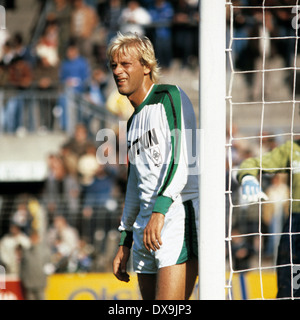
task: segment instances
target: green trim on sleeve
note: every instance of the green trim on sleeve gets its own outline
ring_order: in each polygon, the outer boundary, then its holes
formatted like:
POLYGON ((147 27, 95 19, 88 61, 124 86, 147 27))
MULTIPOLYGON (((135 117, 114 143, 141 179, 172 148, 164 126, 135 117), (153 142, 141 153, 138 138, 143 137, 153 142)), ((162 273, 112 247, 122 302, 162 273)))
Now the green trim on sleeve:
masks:
POLYGON ((163 195, 164 192, 169 185, 170 185, 175 174, 178 166, 180 156, 181 136, 181 98, 179 89, 175 86, 167 85, 162 85, 159 87, 160 91, 158 93, 164 94, 163 104, 165 111, 169 127, 171 134, 171 144, 172 146, 170 163, 169 164, 165 178, 161 187, 158 193, 159 196, 163 195))
POLYGON ((169 208, 173 202, 174 201, 170 198, 165 196, 158 196, 157 198, 153 209, 152 212, 158 212, 163 214, 164 215, 166 214, 169 209, 169 208))
POLYGON ((129 248, 133 247, 132 246, 133 240, 133 232, 124 230, 124 231, 121 232, 121 236, 119 244, 119 246, 125 246, 129 248))

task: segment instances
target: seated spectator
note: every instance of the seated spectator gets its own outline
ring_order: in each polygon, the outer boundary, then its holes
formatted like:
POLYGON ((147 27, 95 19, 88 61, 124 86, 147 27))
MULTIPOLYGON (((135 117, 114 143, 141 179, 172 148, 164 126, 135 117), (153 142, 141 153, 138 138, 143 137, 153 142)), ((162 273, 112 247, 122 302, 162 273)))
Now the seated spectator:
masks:
POLYGON ((88 82, 90 75, 90 67, 88 62, 85 57, 81 56, 80 52, 78 48, 77 42, 72 39, 69 44, 66 53, 66 58, 62 62, 60 70, 60 79, 61 83, 65 86, 74 88, 74 90, 81 93, 83 89, 88 82))
POLYGON ((93 261, 94 247, 87 243, 84 239, 80 239, 79 243, 79 247, 77 251, 74 255, 75 259, 74 258, 75 262, 73 266, 73 270, 77 272, 90 272, 93 266, 93 261))
POLYGON ((4 54, 4 47, 7 42, 10 38, 10 34, 7 29, 0 29, 0 60, 1 62, 4 54))
POLYGON ((26 60, 21 57, 14 57, 10 64, 9 63, 8 74, 8 80, 10 85, 17 89, 21 90, 25 90, 29 88, 31 86, 32 82, 32 69, 30 65, 26 62, 26 60))
POLYGON ((56 22, 50 22, 46 27, 36 47, 36 51, 37 57, 49 66, 55 67, 57 66, 59 62, 58 45, 58 27, 56 22))
MULTIPOLYGON (((98 108, 105 109, 105 100, 106 102, 105 92, 104 92, 108 82, 107 75, 102 68, 95 68, 92 73, 91 79, 82 97, 85 101, 97 106, 98 108)), ((91 137, 94 136, 91 124, 94 117, 93 112, 80 108, 80 120, 86 127, 88 131, 88 135, 91 137)))
POLYGON ((64 145, 65 148, 67 148, 78 158, 86 153, 88 147, 92 146, 94 145, 88 136, 88 132, 86 126, 80 123, 76 125, 74 135, 70 137, 70 138, 64 145))
POLYGON ((85 94, 84 98, 88 101, 99 106, 104 106, 105 104, 105 97, 104 90, 107 84, 107 74, 100 68, 96 68, 98 69, 94 69, 92 73, 92 77, 86 94, 85 94))
POLYGON ((52 227, 50 227, 48 234, 48 242, 50 246, 52 253, 52 261, 56 268, 56 272, 65 272, 69 270, 70 259, 74 253, 78 251, 79 245, 79 238, 77 230, 73 227, 69 225, 64 217, 59 215, 54 218, 52 227))
POLYGON ((175 10, 173 22, 174 38, 173 36, 174 42, 175 56, 181 60, 182 66, 183 68, 187 67, 191 67, 191 59, 194 54, 194 32, 198 25, 198 9, 191 5, 188 0, 179 0, 175 6, 174 10, 175 10))
POLYGON ((20 228, 22 232, 29 236, 30 233, 32 229, 32 224, 33 218, 29 210, 27 205, 27 201, 25 200, 20 199, 18 202, 16 210, 13 213, 11 219, 12 223, 20 228))
POLYGON ((89 243, 93 244, 95 232, 98 230, 102 230, 106 233, 110 230, 112 222, 111 214, 117 207, 117 203, 113 196, 113 191, 116 184, 114 175, 101 165, 100 164, 91 184, 85 186, 83 194, 83 204, 81 225, 82 229, 82 235, 89 243))
POLYGON ((15 56, 15 54, 13 44, 11 40, 9 38, 4 44, 2 48, 1 65, 6 66, 8 66, 11 62, 15 56))
POLYGON ((66 49, 67 48, 67 44, 70 38, 71 16, 71 6, 69 0, 53 0, 53 8, 50 9, 46 19, 48 23, 49 22, 56 21, 58 28, 58 49, 59 59, 61 60, 64 58, 66 49))
POLYGON ((20 268, 18 251, 19 253, 19 246, 25 249, 30 247, 30 238, 26 234, 21 231, 20 227, 14 224, 10 225, 9 233, 4 235, 0 240, 0 260, 4 265, 7 274, 13 274, 18 275, 20 268))
POLYGON ((117 89, 111 92, 107 99, 106 104, 106 108, 115 115, 117 115, 122 120, 127 121, 130 117, 134 111, 134 110, 130 102, 126 96, 120 94, 117 89))
POLYGON ((74 106, 75 102, 74 99, 76 94, 82 94, 85 88, 88 84, 90 80, 90 66, 88 62, 84 57, 80 55, 78 47, 76 43, 72 40, 68 46, 66 54, 66 58, 61 64, 59 72, 59 80, 63 91, 59 98, 58 104, 60 107, 62 112, 61 117, 61 128, 71 134, 73 133, 75 123, 80 122, 80 113, 79 106, 74 106))
POLYGON ((126 33, 130 32, 139 34, 140 35, 145 35, 146 31, 145 32, 145 27, 151 23, 151 16, 147 10, 140 5, 139 1, 128 1, 127 5, 122 11, 120 18, 120 30, 122 33, 126 33))
POLYGON ((49 171, 44 190, 44 201, 47 207, 49 223, 51 224, 55 215, 59 214, 63 216, 67 219, 68 223, 75 227, 76 223, 76 217, 79 211, 80 201, 80 188, 77 177, 77 159, 73 159, 73 154, 69 163, 69 154, 68 156, 64 150, 64 154, 53 154, 48 157, 48 163, 49 171), (76 172, 74 167, 76 164, 76 172))
POLYGON ((78 160, 78 156, 70 149, 72 148, 68 146, 68 143, 64 144, 60 147, 59 155, 60 155, 65 166, 66 170, 69 174, 73 176, 77 179, 78 177, 78 172, 77 168, 78 160))
POLYGON ((109 0, 108 3, 104 9, 103 19, 103 23, 107 31, 107 40, 106 38, 107 45, 111 40, 111 39, 117 35, 117 33, 120 29, 120 18, 123 8, 124 8, 121 0, 109 0))
POLYGON ((71 27, 71 36, 78 41, 80 53, 85 57, 91 61, 92 55, 92 51, 93 47, 92 36, 98 25, 98 16, 96 10, 92 7, 88 5, 82 0, 72 0, 71 27))
POLYGON ((174 11, 172 4, 168 1, 160 0, 155 0, 154 5, 149 12, 150 12, 152 19, 152 24, 154 27, 153 33, 154 39, 154 45, 156 52, 157 58, 160 66, 165 68, 169 68, 173 57, 172 50, 172 22, 174 11))
POLYGON ((54 91, 58 89, 58 73, 59 67, 51 65, 46 57, 41 56, 37 60, 36 66, 33 71, 33 85, 34 89, 43 94, 36 100, 39 110, 39 119, 36 124, 39 129, 52 131, 54 128, 56 123, 55 122, 56 119, 54 111, 56 110, 56 91, 54 91), (42 93, 50 93, 46 95, 42 93))
MULTIPOLYGON (((33 79, 32 69, 26 61, 20 57, 15 57, 8 66, 7 73, 8 82, 11 87, 17 90, 17 94, 16 94, 9 99, 5 107, 4 122, 5 120, 5 130, 8 132, 15 132, 23 126, 25 125, 25 118, 24 116, 26 111, 28 113, 29 129, 33 129, 35 124, 34 121, 32 105, 29 99, 25 105, 25 95, 31 87, 33 79)), ((27 95, 27 99, 29 98, 27 95)))
POLYGON ((18 33, 15 33, 12 39, 12 41, 14 49, 14 55, 15 57, 19 57, 23 59, 32 67, 35 65, 35 55, 30 47, 31 46, 27 46, 24 44, 24 40, 22 35, 20 32, 16 32, 18 33))
POLYGON ((115 210, 117 205, 114 198, 114 192, 116 188, 116 178, 117 174, 114 168, 112 167, 99 164, 96 158, 96 148, 91 147, 87 152, 87 153, 79 158, 78 166, 78 170, 81 176, 82 194, 82 208, 81 224, 82 230, 81 234, 92 244, 94 241, 94 234, 99 229, 107 232, 109 228, 110 222, 109 212, 115 210))
POLYGON ((74 227, 77 227, 78 215, 80 211, 81 190, 78 178, 77 165, 75 170, 75 164, 77 164, 77 159, 75 163, 73 156, 65 155, 61 157, 64 164, 66 174, 63 183, 63 191, 64 193, 63 198, 64 204, 65 216, 69 224, 74 227))
POLYGON ((33 71, 33 84, 34 88, 39 90, 43 90, 57 89, 58 87, 58 71, 59 69, 57 65, 52 65, 49 61, 46 56, 39 56, 37 60, 37 62, 36 66, 33 71))
POLYGON ((54 217, 57 213, 66 214, 66 209, 64 201, 64 183, 66 175, 66 169, 61 157, 55 154, 50 154, 48 157, 48 175, 45 183, 44 196, 44 202, 46 206, 47 210, 48 219, 48 223, 52 225, 54 217))
POLYGON ((20 248, 20 278, 21 284, 24 294, 24 298, 27 300, 45 300, 45 291, 47 284, 47 275, 46 271, 49 270, 51 259, 50 251, 47 245, 41 242, 40 235, 34 230, 30 235, 30 240, 31 244, 29 248, 20 248))
POLYGON ((95 146, 91 146, 87 148, 85 153, 78 158, 77 168, 79 176, 79 180, 82 186, 84 187, 89 185, 93 182, 95 174, 97 170, 99 165, 96 158, 96 150, 95 146))

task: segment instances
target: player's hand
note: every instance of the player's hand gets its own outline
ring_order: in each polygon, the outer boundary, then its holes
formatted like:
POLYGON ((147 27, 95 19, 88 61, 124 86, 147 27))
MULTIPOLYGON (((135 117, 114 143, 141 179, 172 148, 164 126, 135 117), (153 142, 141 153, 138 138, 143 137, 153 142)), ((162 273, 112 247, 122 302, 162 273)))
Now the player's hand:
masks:
POLYGON ((248 201, 251 202, 256 202, 259 200, 268 200, 268 196, 263 192, 262 192, 258 181, 255 177, 250 175, 246 175, 242 180, 241 184, 242 188, 242 195, 243 199, 248 201))
POLYGON ((115 258, 113 262, 113 272, 117 279, 119 279, 121 281, 128 282, 130 281, 130 277, 126 270, 127 266, 127 264, 130 254, 130 250, 128 247, 124 246, 120 246, 115 258))
POLYGON ((144 235, 143 239, 144 245, 148 251, 152 250, 154 251, 159 250, 162 244, 161 235, 161 233, 164 223, 165 216, 162 214, 157 212, 153 212, 151 216, 149 221, 144 231, 144 235))

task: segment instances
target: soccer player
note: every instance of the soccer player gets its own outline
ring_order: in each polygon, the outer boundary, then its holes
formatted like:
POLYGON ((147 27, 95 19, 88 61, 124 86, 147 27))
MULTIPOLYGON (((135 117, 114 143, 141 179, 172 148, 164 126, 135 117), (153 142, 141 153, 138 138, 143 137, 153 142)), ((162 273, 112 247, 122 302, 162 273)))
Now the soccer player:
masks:
POLYGON ((129 282, 129 276, 126 269, 132 244, 133 258, 133 267, 137 275, 142 298, 146 300, 181 300, 188 299, 192 292, 198 272, 197 247, 198 175, 189 170, 194 160, 192 156, 192 141, 190 132, 196 132, 196 122, 193 107, 186 94, 178 86, 158 84, 159 70, 152 44, 148 38, 134 34, 119 34, 111 43, 107 52, 110 65, 118 91, 127 97, 135 109, 128 122, 127 129, 128 156, 129 160, 127 189, 124 208, 119 229, 121 233, 119 249, 113 262, 113 272, 119 280, 129 282))
POLYGON ((260 199, 267 200, 267 197, 261 189, 257 177, 259 173, 260 162, 262 167, 262 172, 272 173, 283 172, 291 172, 290 178, 291 182, 292 200, 290 204, 291 208, 291 214, 286 220, 284 224, 278 249, 277 260, 277 279, 278 287, 277 298, 299 297, 300 293, 299 285, 297 283, 297 277, 291 279, 292 274, 298 274, 298 267, 300 264, 300 204, 299 200, 300 198, 300 140, 291 142, 289 139, 287 142, 262 155, 261 159, 252 157, 245 160, 241 163, 239 172, 237 177, 242 187, 243 198, 251 202, 255 202, 260 199), (294 280, 294 286, 291 285, 294 280))

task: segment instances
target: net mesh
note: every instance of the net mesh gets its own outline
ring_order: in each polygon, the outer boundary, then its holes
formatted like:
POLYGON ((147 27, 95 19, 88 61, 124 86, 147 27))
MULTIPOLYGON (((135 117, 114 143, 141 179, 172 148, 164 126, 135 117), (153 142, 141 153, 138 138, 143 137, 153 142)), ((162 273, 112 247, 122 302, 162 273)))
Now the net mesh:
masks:
MULTIPOLYGON (((297 229, 296 203, 300 200, 295 196, 300 164, 294 144, 300 137, 299 104, 300 100, 299 47, 298 49, 299 18, 300 4, 295 0, 268 1, 261 0, 241 1, 226 1, 227 21, 227 146, 226 226, 227 272, 227 299, 296 299, 298 295, 298 264, 297 257, 300 253, 297 252, 299 229, 297 229), (263 191, 268 195, 268 199, 250 203, 242 199, 240 182, 236 181, 243 161, 249 158, 256 158, 257 178, 263 191), (287 164, 279 165, 280 161, 272 161, 265 166, 265 155, 289 142, 291 143, 287 164), (288 283, 284 294, 279 294, 277 278, 281 284, 288 283), (277 250, 281 238, 285 238, 286 250, 277 250), (284 251, 287 257, 279 259, 284 251)), ((281 153, 276 153, 276 158, 281 157, 281 153)))

